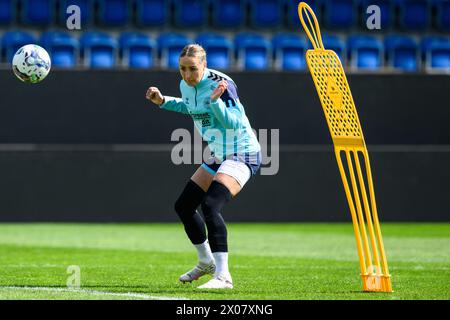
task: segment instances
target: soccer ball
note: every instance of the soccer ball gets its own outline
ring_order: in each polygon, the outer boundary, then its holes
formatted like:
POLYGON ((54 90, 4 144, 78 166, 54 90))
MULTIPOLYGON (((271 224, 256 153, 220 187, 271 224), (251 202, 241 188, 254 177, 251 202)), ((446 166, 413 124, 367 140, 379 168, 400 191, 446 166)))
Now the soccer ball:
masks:
POLYGON ((29 44, 20 48, 16 53, 13 58, 12 64, 14 73, 21 81, 29 83, 38 83, 42 81, 48 74, 50 70, 51 66, 51 60, 47 51, 43 48, 37 45, 33 44, 29 44))

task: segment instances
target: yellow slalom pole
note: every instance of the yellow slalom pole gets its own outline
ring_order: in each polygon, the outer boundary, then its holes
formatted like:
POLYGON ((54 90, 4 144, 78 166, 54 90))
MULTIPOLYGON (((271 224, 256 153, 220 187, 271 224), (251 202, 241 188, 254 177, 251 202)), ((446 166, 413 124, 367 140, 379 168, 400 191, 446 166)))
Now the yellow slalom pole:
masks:
POLYGON ((379 222, 369 158, 356 108, 341 61, 335 52, 324 48, 318 22, 313 10, 305 3, 301 2, 298 6, 298 14, 302 25, 314 48, 306 52, 306 60, 319 96, 335 149, 336 159, 343 184, 352 219, 363 284, 363 291, 392 292, 391 281, 379 222), (363 172, 358 154, 362 155, 364 159, 365 176, 363 172), (346 164, 341 156, 341 152, 345 152, 346 160, 346 164), (366 183, 368 188, 369 194, 367 194, 366 183), (306 16, 308 24, 304 21, 306 16), (348 173, 344 168, 345 163, 348 173))

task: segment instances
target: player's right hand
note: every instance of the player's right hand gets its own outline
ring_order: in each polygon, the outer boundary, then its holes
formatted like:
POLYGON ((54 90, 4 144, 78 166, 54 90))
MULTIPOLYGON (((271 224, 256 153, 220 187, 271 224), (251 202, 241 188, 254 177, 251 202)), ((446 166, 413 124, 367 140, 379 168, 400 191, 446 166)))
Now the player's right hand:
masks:
POLYGON ((164 99, 163 95, 161 93, 158 88, 154 87, 149 87, 146 93, 146 99, 147 99, 158 105, 160 105, 163 103, 164 99))

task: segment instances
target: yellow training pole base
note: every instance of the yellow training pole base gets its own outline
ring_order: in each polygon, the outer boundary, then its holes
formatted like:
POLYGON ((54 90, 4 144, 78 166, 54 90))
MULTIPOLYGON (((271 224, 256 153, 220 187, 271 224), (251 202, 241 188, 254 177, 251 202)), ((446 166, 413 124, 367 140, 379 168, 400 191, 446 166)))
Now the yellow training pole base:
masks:
POLYGON ((387 276, 383 275, 381 276, 373 275, 369 275, 365 274, 367 275, 361 275, 362 280, 363 284, 363 290, 367 292, 393 292, 391 283, 391 279, 389 275, 387 276))
POLYGON ((375 292, 392 292, 391 282, 378 216, 369 157, 357 112, 342 64, 338 56, 334 51, 325 49, 323 45, 319 26, 315 15, 311 8, 305 3, 301 2, 298 7, 298 12, 301 23, 313 45, 314 49, 306 52, 306 60, 317 90, 334 145, 337 162, 351 214, 360 266, 360 273, 362 278, 364 291, 375 292), (309 23, 310 29, 305 22, 303 12, 309 23), (310 15, 314 22, 312 24, 310 15))

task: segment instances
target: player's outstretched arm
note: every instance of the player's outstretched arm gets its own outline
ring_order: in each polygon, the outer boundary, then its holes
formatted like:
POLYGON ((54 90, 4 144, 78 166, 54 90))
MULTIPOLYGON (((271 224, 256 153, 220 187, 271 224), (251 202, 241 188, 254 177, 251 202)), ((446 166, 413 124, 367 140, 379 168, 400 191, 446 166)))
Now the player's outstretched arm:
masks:
POLYGON ((146 99, 147 99, 156 104, 161 108, 172 111, 181 113, 188 114, 187 108, 182 99, 168 96, 163 96, 160 91, 157 87, 149 87, 146 93, 146 99))
POLYGON ((224 102, 219 98, 224 93, 228 86, 227 81, 223 80, 219 84, 216 88, 211 95, 211 109, 218 120, 225 128, 230 129, 238 129, 243 126, 241 112, 236 108, 227 108, 224 102))

